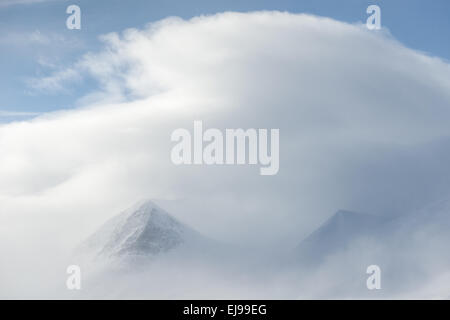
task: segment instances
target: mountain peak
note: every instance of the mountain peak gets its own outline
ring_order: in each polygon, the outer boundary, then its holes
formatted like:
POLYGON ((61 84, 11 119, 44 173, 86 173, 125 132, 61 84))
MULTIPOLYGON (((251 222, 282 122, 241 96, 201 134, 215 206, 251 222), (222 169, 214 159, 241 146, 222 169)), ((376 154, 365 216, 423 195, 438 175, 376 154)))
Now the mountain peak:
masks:
POLYGON ((179 222, 168 213, 162 209, 151 200, 144 200, 139 202, 135 205, 124 212, 127 216, 127 222, 132 224, 133 220, 143 225, 149 225, 158 226, 162 228, 179 227, 183 225, 179 222))
POLYGON ((374 215, 361 213, 347 210, 338 210, 335 214, 326 221, 319 229, 328 228, 332 227, 336 231, 347 231, 342 229, 344 229, 356 227, 360 230, 366 230, 371 229, 380 222, 383 218, 374 215))
POLYGON ((202 237, 197 232, 180 222, 160 207, 150 200, 143 200, 111 219, 105 224, 93 235, 87 241, 87 246, 98 255, 107 256, 147 256, 169 251, 185 243, 202 237))
POLYGON ((362 237, 370 237, 386 219, 378 216, 345 210, 339 210, 297 246, 297 252, 306 259, 319 260, 331 253, 345 249, 355 241, 362 237))
POLYGON ((364 215, 363 214, 347 210, 338 210, 334 215, 335 217, 340 218, 344 218, 358 216, 364 215))

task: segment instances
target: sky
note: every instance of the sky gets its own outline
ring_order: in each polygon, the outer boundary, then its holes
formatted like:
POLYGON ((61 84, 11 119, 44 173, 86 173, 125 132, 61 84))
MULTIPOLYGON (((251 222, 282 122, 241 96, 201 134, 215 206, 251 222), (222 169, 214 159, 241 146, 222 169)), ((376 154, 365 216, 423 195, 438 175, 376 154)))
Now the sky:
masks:
POLYGON ((122 31, 128 28, 143 28, 146 24, 171 16, 177 16, 186 19, 199 15, 205 15, 228 11, 245 12, 259 10, 276 10, 325 16, 351 23, 365 22, 367 18, 366 9, 370 4, 380 5, 382 12, 382 25, 397 39, 409 47, 446 59, 450 59, 450 45, 446 38, 445 30, 449 30, 450 24, 448 17, 450 10, 450 2, 443 0, 436 0, 431 4, 422 0, 404 1, 375 1, 355 0, 335 1, 331 0, 271 1, 175 1, 158 1, 130 0, 125 7, 120 0, 73 1, 57 0, 30 1, 2 0, 0 6, 0 92, 2 99, 0 107, 0 121, 5 122, 32 117, 40 113, 54 110, 75 108, 81 104, 80 98, 92 92, 99 84, 93 79, 86 79, 59 89, 49 89, 35 88, 33 79, 45 77, 53 72, 73 63, 87 52, 95 52, 101 48, 102 44, 99 38, 102 34, 122 31), (68 15, 64 12, 69 4, 78 4, 82 11, 82 30, 69 30, 64 26, 68 15))
POLYGON ((207 236, 221 242, 274 251, 292 248, 340 209, 389 217, 406 216, 450 196, 450 126, 450 65, 448 61, 448 20, 445 14, 448 2, 388 1, 380 2, 383 30, 372 31, 365 26, 367 1, 356 1, 338 5, 334 1, 252 2, 213 2, 155 2, 91 1, 79 2, 82 12, 82 30, 65 29, 67 1, 24 2, 1 1, 0 10, 1 117, 0 138, 0 256, 8 256, 8 264, 0 264, 0 280, 14 288, 14 279, 23 273, 33 275, 28 266, 45 268, 56 257, 67 253, 110 218, 142 198, 150 198, 175 217, 207 236), (180 127, 191 131, 195 120, 202 120, 206 129, 263 128, 280 130, 280 169, 275 176, 259 176, 259 166, 176 166, 170 159, 172 146, 171 133, 180 127))
POLYGON ((82 56, 76 63, 49 75, 40 84, 61 84, 64 89, 90 77, 100 84, 94 92, 81 98, 84 102, 82 107, 44 115, 33 120, 1 126, 0 191, 5 212, 13 212, 16 205, 27 212, 39 203, 59 212, 61 206, 86 218, 87 213, 106 206, 83 227, 91 228, 121 208, 125 208, 141 197, 176 201, 179 205, 167 204, 167 210, 187 215, 198 227, 224 239, 232 238, 255 242, 275 243, 285 237, 296 241, 340 208, 384 215, 397 215, 414 209, 445 195, 449 187, 445 166, 447 154, 442 150, 439 158, 429 157, 430 151, 445 145, 448 129, 448 65, 444 60, 428 56, 404 46, 385 31, 372 33, 365 26, 289 13, 268 12, 251 14, 228 13, 188 20, 172 18, 122 33, 112 33, 103 38, 103 47, 97 52, 82 56), (169 160, 171 131, 180 128, 192 130, 194 120, 203 120, 205 128, 280 128, 280 169, 278 175, 262 178, 255 167, 176 166, 169 160), (246 232, 249 223, 262 230, 260 235, 246 232), (98 192, 95 197, 87 197, 92 187, 98 192), (214 191, 205 199, 204 194, 212 187, 214 191), (69 76, 61 82, 61 74, 69 76), (223 228, 235 224, 240 227, 223 228), (292 218, 298 223, 287 223, 292 218))

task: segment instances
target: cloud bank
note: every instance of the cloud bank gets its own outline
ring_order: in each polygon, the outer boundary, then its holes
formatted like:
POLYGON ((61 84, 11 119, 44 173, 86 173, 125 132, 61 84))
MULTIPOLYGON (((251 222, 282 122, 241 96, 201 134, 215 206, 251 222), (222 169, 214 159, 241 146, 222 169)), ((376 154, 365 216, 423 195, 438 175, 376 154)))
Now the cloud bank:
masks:
MULTIPOLYGON (((185 19, 170 18, 149 25, 143 30, 132 29, 103 36, 104 49, 96 53, 88 53, 70 67, 41 82, 56 88, 73 79, 95 80, 99 88, 80 100, 81 107, 75 110, 55 112, 31 120, 0 125, 0 243, 11 243, 21 252, 32 251, 39 246, 49 255, 68 250, 108 218, 140 198, 156 198, 167 210, 207 235, 218 240, 257 247, 293 247, 319 224, 338 209, 342 208, 382 215, 405 214, 439 198, 446 197, 450 190, 450 172, 447 168, 450 109, 450 65, 445 61, 407 48, 390 37, 387 32, 371 32, 362 27, 319 17, 278 12, 229 13, 185 19), (260 176, 255 166, 176 166, 170 161, 171 133, 178 128, 192 128, 194 120, 202 120, 205 128, 280 128, 280 170, 276 176, 260 176)), ((19 257, 11 260, 10 265, 23 263, 19 257)))

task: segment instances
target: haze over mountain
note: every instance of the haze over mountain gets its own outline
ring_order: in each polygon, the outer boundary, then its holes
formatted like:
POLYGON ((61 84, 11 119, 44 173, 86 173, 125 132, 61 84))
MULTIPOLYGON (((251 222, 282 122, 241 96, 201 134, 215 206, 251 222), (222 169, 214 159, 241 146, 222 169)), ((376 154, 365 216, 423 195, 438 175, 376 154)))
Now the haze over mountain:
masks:
MULTIPOLYGON (((446 266, 450 265, 450 256, 445 248, 449 237, 446 232, 449 225, 449 201, 441 201, 416 212, 405 214, 395 219, 343 210, 339 210, 291 251, 280 248, 286 255, 274 253, 261 257, 250 249, 240 250, 219 243, 202 235, 187 225, 180 222, 153 202, 148 200, 140 202, 111 219, 80 246, 79 250, 90 253, 94 261, 127 262, 125 269, 104 268, 96 269, 89 278, 95 283, 107 284, 113 278, 118 279, 126 292, 134 292, 137 297, 155 294, 154 290, 146 287, 141 283, 179 274, 188 275, 201 283, 198 271, 207 272, 217 281, 216 277, 227 279, 228 283, 219 285, 236 287, 236 283, 244 279, 251 282, 250 288, 263 279, 272 286, 286 286, 286 291, 280 297, 289 298, 300 287, 306 288, 301 297, 373 297, 375 293, 379 297, 395 296, 417 290, 438 277, 445 277, 446 266), (366 268, 372 264, 380 265, 383 272, 383 291, 372 293, 365 288, 366 268), (312 288, 318 276, 325 282, 312 288), (424 230, 428 231, 429 243, 422 239, 424 230), (323 274, 334 275, 337 269, 340 275, 323 278, 323 274), (290 277, 281 276, 287 269, 290 277), (133 278, 132 284, 127 283, 129 277, 133 278), (427 244, 434 244, 431 251, 427 244)), ((168 294, 177 296, 184 284, 168 284, 163 290, 168 294)), ((266 292, 262 297, 274 297, 274 293, 266 292)), ((449 294, 444 287, 442 295, 449 294)), ((85 271, 90 274, 89 264, 85 271)))
MULTIPOLYGON (((378 216, 341 210, 337 212, 295 248, 291 259, 303 272, 302 278, 314 277, 314 273, 334 275, 328 281, 334 284, 327 288, 327 292, 338 297, 374 297, 365 287, 364 272, 368 266, 374 264, 380 266, 383 274, 383 290, 379 293, 379 297, 401 297, 407 294, 411 297, 418 296, 431 298, 430 291, 422 293, 430 282, 438 283, 437 279, 447 279, 450 262, 450 252, 447 247, 450 242, 450 203, 449 199, 443 199, 414 212, 406 212, 394 218, 390 217, 378 216)), ((449 296, 450 290, 443 285, 434 293, 434 297, 449 296)))

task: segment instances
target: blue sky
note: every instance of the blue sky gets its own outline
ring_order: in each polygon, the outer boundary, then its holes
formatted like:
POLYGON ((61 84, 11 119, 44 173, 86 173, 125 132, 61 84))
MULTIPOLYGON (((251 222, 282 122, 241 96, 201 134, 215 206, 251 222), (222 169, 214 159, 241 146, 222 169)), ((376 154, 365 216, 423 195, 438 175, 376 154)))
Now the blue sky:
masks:
POLYGON ((148 1, 142 0, 131 0, 126 2, 118 0, 86 0, 82 1, 48 0, 27 0, 32 3, 17 4, 21 0, 0 0, 0 87, 1 104, 0 122, 18 119, 13 113, 25 113, 30 115, 53 110, 73 108, 76 104, 77 99, 91 91, 96 84, 86 80, 62 91, 46 92, 32 89, 29 84, 30 79, 46 76, 55 70, 68 66, 84 53, 97 50, 102 46, 97 36, 110 32, 119 32, 127 28, 141 28, 149 22, 160 20, 168 16, 179 16, 186 19, 198 15, 229 11, 277 10, 298 13, 310 13, 352 23, 365 21, 367 17, 366 9, 369 4, 378 4, 382 11, 382 25, 388 28, 394 37, 409 47, 450 60, 450 44, 448 40, 450 4, 448 0, 435 0, 431 2, 420 0, 371 1, 361 0, 288 0, 270 1, 266 0, 238 1, 197 0, 193 1, 159 0, 148 1), (78 4, 82 11, 82 30, 69 30, 64 26, 68 15, 64 12, 69 4, 78 4))

